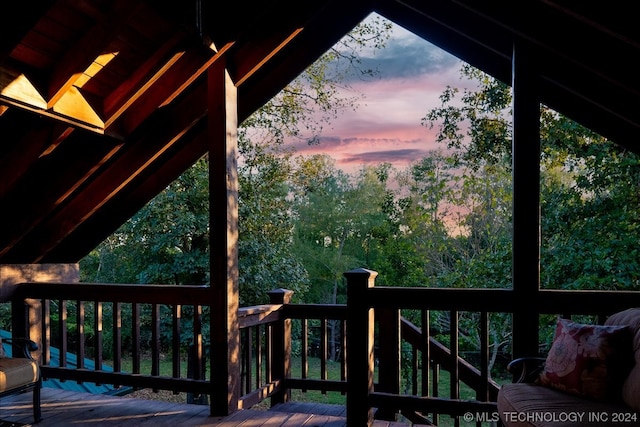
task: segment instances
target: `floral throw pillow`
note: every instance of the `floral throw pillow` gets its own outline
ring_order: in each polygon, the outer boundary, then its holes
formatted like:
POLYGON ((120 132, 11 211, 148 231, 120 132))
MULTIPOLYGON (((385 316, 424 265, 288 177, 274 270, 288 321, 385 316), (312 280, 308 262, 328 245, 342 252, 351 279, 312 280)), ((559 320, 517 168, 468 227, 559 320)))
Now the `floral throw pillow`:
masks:
POLYGON ((576 323, 569 320, 560 318, 557 324, 554 340, 547 356, 544 369, 538 379, 539 383, 565 392, 599 400, 614 400, 620 398, 620 391, 625 377, 631 367, 632 360, 631 335, 626 326, 614 326, 588 325, 576 323))

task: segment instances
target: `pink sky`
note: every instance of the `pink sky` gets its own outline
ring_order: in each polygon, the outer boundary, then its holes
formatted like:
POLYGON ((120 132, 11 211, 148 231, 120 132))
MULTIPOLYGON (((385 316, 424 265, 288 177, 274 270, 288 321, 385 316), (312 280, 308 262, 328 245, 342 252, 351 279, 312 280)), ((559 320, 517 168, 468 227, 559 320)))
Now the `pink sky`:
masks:
POLYGON ((420 159, 430 150, 438 148, 434 140, 435 129, 431 130, 421 124, 421 120, 429 110, 440 105, 439 97, 447 85, 457 86, 461 84, 459 76, 461 61, 444 52, 435 46, 413 35, 397 26, 386 50, 366 59, 369 66, 377 67, 380 71, 380 78, 370 82, 351 82, 352 91, 364 94, 364 98, 358 103, 356 111, 346 110, 323 131, 320 145, 310 147, 304 144, 296 144, 298 154, 328 153, 336 159, 337 166, 351 173, 367 163, 389 162, 398 168, 404 167, 414 160, 420 159))

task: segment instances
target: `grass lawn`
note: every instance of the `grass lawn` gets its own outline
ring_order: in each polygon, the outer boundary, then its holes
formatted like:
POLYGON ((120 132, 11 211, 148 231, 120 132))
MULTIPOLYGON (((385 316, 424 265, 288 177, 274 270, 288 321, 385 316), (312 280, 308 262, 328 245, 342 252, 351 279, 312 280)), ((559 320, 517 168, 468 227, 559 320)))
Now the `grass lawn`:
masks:
MULTIPOLYGON (((291 392, 293 401, 326 403, 344 405, 346 401, 346 396, 339 392, 328 392, 324 393, 314 390, 302 391, 294 388, 291 392)), ((160 391, 156 392, 146 389, 130 393, 130 397, 139 397, 172 402, 187 402, 186 393, 173 394, 169 391, 160 391)), ((446 397, 450 396, 449 387, 449 374, 445 371, 440 371, 439 396, 446 397)), ((309 369, 308 378, 320 379, 320 358, 309 358, 309 369)), ((340 380, 340 364, 337 362, 327 361, 328 380, 340 380)), ((161 375, 172 376, 172 364, 170 359, 161 359, 160 370, 161 375)), ((292 358, 292 377, 301 378, 301 358, 292 358)), ((460 389, 461 399, 474 399, 476 394, 462 383, 460 389)), ((144 358, 141 362, 141 373, 151 373, 151 361, 144 358)), ((131 359, 122 359, 122 371, 132 372, 131 359)), ((185 360, 181 364, 182 377, 187 377, 187 364, 185 360)), ((269 405, 269 399, 258 406, 266 409, 269 405)))

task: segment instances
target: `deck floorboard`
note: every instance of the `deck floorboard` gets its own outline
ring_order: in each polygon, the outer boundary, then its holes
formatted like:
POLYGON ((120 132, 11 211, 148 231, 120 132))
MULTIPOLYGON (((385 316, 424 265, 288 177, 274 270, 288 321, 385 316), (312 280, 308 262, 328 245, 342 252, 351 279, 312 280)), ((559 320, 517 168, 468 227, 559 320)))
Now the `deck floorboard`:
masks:
MULTIPOLYGON (((345 408, 339 405, 309 404, 294 402, 276 406, 269 410, 240 410, 226 417, 213 417, 209 415, 209 406, 166 402, 134 398, 82 393, 49 388, 42 388, 42 408, 43 420, 34 426, 41 427, 95 426, 140 427, 302 427, 346 427, 345 408)), ((31 392, 0 399, 0 420, 29 424, 33 423, 31 392)), ((410 424, 375 421, 374 427, 408 427, 410 424)))

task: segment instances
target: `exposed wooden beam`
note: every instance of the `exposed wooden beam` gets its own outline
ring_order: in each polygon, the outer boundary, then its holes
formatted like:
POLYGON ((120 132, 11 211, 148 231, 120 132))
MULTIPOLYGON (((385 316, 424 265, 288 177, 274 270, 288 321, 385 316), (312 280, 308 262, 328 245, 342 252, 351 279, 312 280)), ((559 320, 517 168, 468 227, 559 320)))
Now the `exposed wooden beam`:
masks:
POLYGON ((78 42, 66 52, 63 59, 57 64, 50 77, 48 85, 47 102, 48 108, 54 108, 58 102, 71 88, 95 59, 105 52, 117 32, 140 7, 140 0, 116 0, 109 12, 100 16, 98 21, 86 34, 78 38, 78 42))
POLYGON ((303 28, 297 28, 292 31, 288 31, 282 34, 267 36, 251 44, 248 48, 239 50, 234 52, 233 71, 234 80, 238 87, 255 72, 302 32, 303 28))
POLYGON ((168 152, 154 163, 137 179, 102 206, 81 225, 66 237, 49 253, 43 258, 43 262, 77 262, 122 225, 122 217, 130 218, 206 153, 208 146, 208 134, 206 130, 206 122, 202 119, 187 133, 183 137, 178 146, 168 152))
MULTIPOLYGON (((4 228, 0 237, 0 256, 12 257, 11 254, 33 249, 30 245, 21 246, 26 238, 33 233, 42 236, 42 226, 50 215, 62 206, 75 191, 89 179, 120 147, 120 142, 100 139, 94 134, 77 135, 73 138, 66 139, 66 143, 48 155, 39 157, 31 168, 3 199, 3 204, 14 207, 4 213, 4 219, 13 226, 4 228)), ((31 259, 26 262, 37 262, 37 260, 31 259)))
POLYGON ((39 262, 64 239, 72 233, 107 203, 127 188, 130 183, 143 174, 157 160, 179 143, 184 135, 207 113, 200 107, 206 104, 206 92, 192 91, 189 96, 167 110, 159 110, 136 141, 129 141, 122 148, 116 159, 112 160, 109 168, 94 171, 100 174, 94 174, 84 187, 82 192, 70 195, 63 204, 17 242, 11 249, 0 254, 9 259, 22 259, 27 252, 40 254, 38 258, 28 262, 39 262))
POLYGON ((208 66, 216 60, 220 53, 216 54, 208 48, 201 46, 190 50, 181 55, 175 63, 153 82, 153 91, 148 90, 138 98, 114 124, 125 134, 131 133, 155 111, 161 106, 166 105, 178 96, 193 82, 202 75, 208 66))
POLYGON ((105 128, 108 128, 116 120, 152 86, 184 53, 184 49, 180 49, 181 43, 185 41, 187 34, 179 30, 172 38, 161 45, 152 56, 147 59, 142 65, 105 99, 103 108, 105 120, 105 128))

